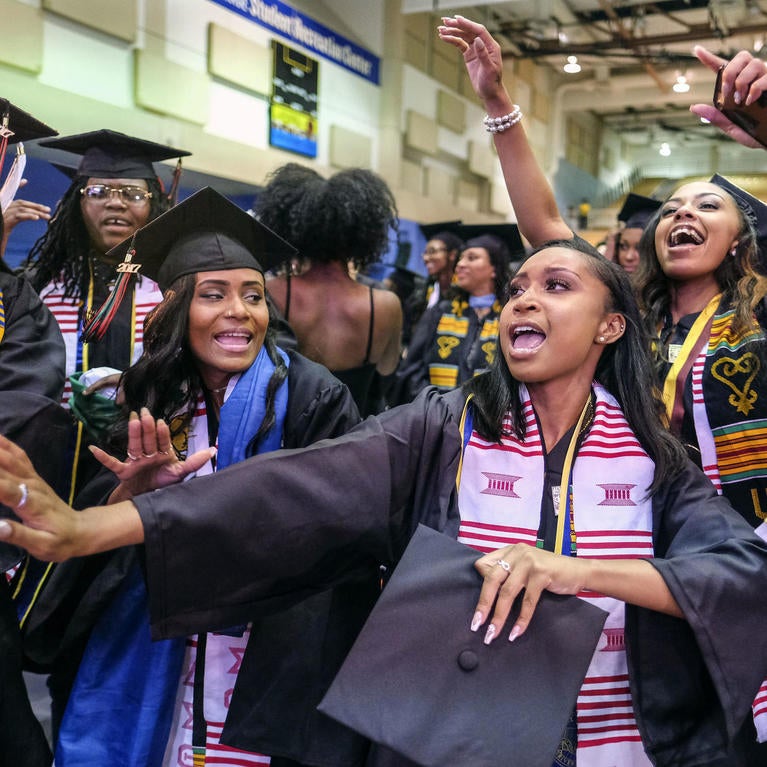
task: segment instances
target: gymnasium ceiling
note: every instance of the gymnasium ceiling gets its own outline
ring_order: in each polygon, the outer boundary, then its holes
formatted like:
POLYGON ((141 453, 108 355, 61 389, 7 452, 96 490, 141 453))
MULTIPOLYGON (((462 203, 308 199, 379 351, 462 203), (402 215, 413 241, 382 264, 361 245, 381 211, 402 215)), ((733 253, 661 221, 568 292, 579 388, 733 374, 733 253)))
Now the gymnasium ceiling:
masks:
POLYGON ((484 23, 499 41, 505 56, 531 58, 552 68, 572 103, 594 112, 633 143, 644 143, 660 131, 682 134, 690 140, 721 141, 719 132, 702 124, 688 110, 689 104, 712 99, 714 74, 700 65, 691 52, 694 44, 701 44, 727 59, 743 48, 767 57, 767 0, 673 0, 608 2, 604 0, 500 0, 482 3, 439 0, 402 0, 403 13, 430 11, 444 16, 457 12, 484 23), (576 56, 582 70, 577 74, 565 74, 562 68, 569 56, 576 56), (679 75, 684 75, 692 86, 687 94, 675 93, 672 87, 679 75))

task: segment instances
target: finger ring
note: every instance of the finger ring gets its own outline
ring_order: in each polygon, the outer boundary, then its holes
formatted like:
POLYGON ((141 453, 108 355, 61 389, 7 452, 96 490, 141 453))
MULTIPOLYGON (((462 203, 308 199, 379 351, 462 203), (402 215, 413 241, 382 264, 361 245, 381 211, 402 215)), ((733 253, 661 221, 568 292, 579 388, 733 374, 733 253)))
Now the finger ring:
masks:
POLYGON ((145 458, 150 458, 154 457, 157 453, 157 451, 150 453, 142 452, 142 456, 145 458))
POLYGON ((26 503, 28 498, 28 489, 25 483, 19 483, 18 486, 21 494, 21 498, 16 505, 15 508, 18 509, 22 508, 26 503))
POLYGON ((138 456, 134 456, 129 450, 127 453, 127 459, 130 461, 136 461, 138 460, 138 456))
POLYGON ((507 562, 503 559, 498 559, 495 564, 499 566, 504 570, 508 573, 511 569, 509 563, 507 562))

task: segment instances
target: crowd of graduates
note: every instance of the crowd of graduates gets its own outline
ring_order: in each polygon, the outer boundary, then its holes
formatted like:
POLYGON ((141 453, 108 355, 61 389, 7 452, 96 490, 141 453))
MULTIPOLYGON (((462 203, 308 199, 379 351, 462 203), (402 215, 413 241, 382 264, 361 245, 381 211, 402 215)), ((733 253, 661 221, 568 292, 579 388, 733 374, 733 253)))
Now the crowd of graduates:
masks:
MULTIPOLYGON (((522 115, 503 82, 500 47, 483 26, 459 16, 444 19, 438 35, 461 53, 492 134, 518 223, 492 227, 450 222, 423 227, 425 277, 401 292, 358 277, 384 253, 399 214, 391 190, 374 172, 356 168, 325 177, 292 163, 271 174, 249 213, 208 186, 177 202, 183 151, 106 129, 65 137, 8 101, 0 101, 11 144, 28 140, 73 155, 72 183, 53 210, 14 198, 22 177, 12 168, 1 191, 6 243, 25 219, 44 218, 48 227, 18 271, 0 270, 0 564, 0 765, 124 765, 248 764, 392 767, 419 763, 755 767, 767 759, 767 647, 762 641, 767 573, 767 269, 767 205, 720 176, 681 185, 663 201, 629 194, 604 256, 570 229, 526 139, 522 115), (525 663, 538 670, 541 692, 522 734, 505 724, 526 706, 501 694, 525 663), (22 670, 46 676, 51 702, 51 731, 43 731, 26 694, 22 670), (374 686, 405 653, 413 656, 405 690, 374 686), (459 653, 434 671, 427 649, 443 636, 458 635, 459 653), (442 717, 434 672, 457 693, 457 718, 442 717), (173 181, 164 188, 154 163, 178 159, 173 181), (504 631, 518 657, 491 655, 504 631), (476 666, 486 706, 466 679, 476 666), (401 617, 416 604, 423 630, 401 617), (469 585, 467 603, 444 599, 469 585), (444 533, 436 544, 421 527, 444 533)), ((747 101, 767 90, 767 66, 744 51, 727 64, 701 48, 697 56, 747 101)), ((693 107, 738 141, 761 151, 746 134, 708 106, 693 107)))

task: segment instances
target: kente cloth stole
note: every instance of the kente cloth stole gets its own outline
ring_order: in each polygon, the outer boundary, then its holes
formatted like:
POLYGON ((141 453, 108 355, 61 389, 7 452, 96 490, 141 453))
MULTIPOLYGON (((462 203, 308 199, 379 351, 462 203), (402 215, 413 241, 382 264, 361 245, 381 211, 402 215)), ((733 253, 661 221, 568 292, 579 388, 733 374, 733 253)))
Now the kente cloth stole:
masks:
MULTIPOLYGON (((454 298, 451 305, 451 312, 442 314, 436 329, 434 350, 429 357, 440 360, 429 364, 429 375, 431 384, 443 390, 454 389, 459 383, 459 369, 465 355, 473 351, 462 348, 470 328, 472 319, 467 313, 473 311, 466 300, 454 298)), ((499 315, 502 308, 497 300, 493 305, 489 314, 479 321, 480 326, 477 342, 481 355, 475 359, 481 365, 473 371, 475 375, 491 366, 496 356, 499 315)))
MULTIPOLYGON (((700 450, 703 469, 720 494, 743 486, 750 497, 752 509, 739 508, 740 513, 750 512, 763 522, 767 517, 767 392, 764 387, 765 372, 762 367, 767 357, 767 345, 764 331, 756 321, 743 333, 732 330, 734 311, 730 309, 715 315, 708 342, 695 361, 692 372, 694 426, 700 450)), ((767 741, 767 681, 764 682, 753 704, 753 714, 759 742, 767 741)))
MULTIPOLYGON (((219 683, 204 691, 205 714, 194 704, 194 673, 189 677, 190 642, 186 638, 150 641, 147 595, 143 577, 137 565, 132 568, 118 594, 95 625, 84 654, 62 722, 55 757, 58 767, 83 767, 94 764, 108 764, 112 767, 133 767, 140 764, 155 765, 204 764, 208 751, 212 758, 230 755, 230 761, 239 764, 269 764, 268 759, 227 748, 219 743, 227 702, 248 636, 247 632, 238 636, 212 635, 211 667, 205 674, 205 680, 214 679, 219 683), (198 746, 192 743, 192 719, 202 719, 204 741, 198 746), (219 705, 208 711, 209 699, 219 691, 219 705), (141 689, 141 695, 130 694, 141 689)), ((243 460, 266 409, 263 394, 275 368, 264 348, 246 372, 229 380, 218 431, 235 434, 227 450, 228 459, 219 454, 217 468, 243 460), (253 400, 246 409, 244 399, 249 396, 253 400)), ((288 399, 288 384, 286 379, 277 391, 275 405, 275 425, 260 442, 255 452, 267 452, 280 447, 288 399)), ((187 438, 182 441, 185 455, 210 447, 205 400, 198 401, 187 438)), ((196 475, 210 474, 214 468, 209 461, 196 475)), ((191 651, 195 650, 197 637, 192 637, 191 651)), ((280 352, 287 366, 287 354, 280 352)))
MULTIPOLYGON (((169 767, 184 764, 228 763, 242 765, 269 765, 269 757, 253 752, 246 752, 219 743, 229 703, 250 635, 250 626, 242 626, 225 632, 191 636, 186 639, 183 664, 176 692, 176 702, 164 764, 169 767), (205 655, 202 663, 198 659, 198 652, 205 655)), ((243 374, 230 379, 220 412, 217 446, 216 471, 243 460, 253 452, 266 453, 280 448, 288 401, 288 385, 285 379, 277 392, 275 406, 275 424, 262 439, 254 452, 249 443, 264 418, 267 385, 275 368, 263 346, 252 366, 243 374)), ((190 455, 211 445, 205 399, 199 400, 188 433, 188 443, 183 446, 183 454, 190 455)), ((214 469, 210 461, 197 472, 197 476, 213 473, 214 469)), ((278 350, 287 367, 290 360, 282 350, 278 350)))
MULTIPOLYGON (((632 432, 616 400, 599 384, 594 385, 596 400, 593 424, 579 446, 571 471, 565 470, 559 496, 571 502, 559 505, 560 514, 571 512, 578 557, 651 558, 654 554, 652 535, 652 503, 646 496, 654 475, 654 464, 632 432)), ((468 424, 460 471, 459 502, 461 521, 458 540, 487 553, 510 543, 536 544, 544 483, 544 461, 542 439, 527 391, 522 385, 520 393, 524 404, 525 438, 503 437, 500 444, 484 441, 468 424)), ((577 594, 610 613, 576 703, 578 767, 610 767, 617 764, 650 765, 642 746, 633 711, 624 642, 624 603, 590 591, 577 594)), ((510 427, 510 416, 505 417, 504 427, 510 427)))
POLYGON ((767 515, 767 394, 764 389, 766 371, 762 369, 767 358, 767 347, 765 333, 756 321, 744 332, 735 332, 732 327, 734 310, 725 310, 714 317, 708 342, 695 361, 692 374, 693 400, 693 418, 704 470, 720 493, 724 486, 743 483, 751 487, 757 519, 764 520, 767 515))
POLYGON ((2 291, 0 289, 0 343, 4 337, 5 327, 5 310, 2 291))
MULTIPOLYGON (((88 360, 88 346, 82 343, 82 325, 79 319, 79 313, 82 302, 80 298, 68 298, 64 296, 65 289, 62 283, 52 282, 41 291, 42 300, 55 317, 63 336, 66 352, 66 372, 67 378, 61 403, 66 407, 71 394, 71 384, 67 377, 80 370, 88 370, 90 366, 88 360)), ((145 317, 162 299, 162 293, 155 282, 145 277, 135 281, 132 293, 132 307, 131 311, 132 341, 129 353, 130 364, 135 363, 143 351, 143 329, 145 317)), ((86 301, 87 308, 93 307, 93 281, 91 280, 86 301)))

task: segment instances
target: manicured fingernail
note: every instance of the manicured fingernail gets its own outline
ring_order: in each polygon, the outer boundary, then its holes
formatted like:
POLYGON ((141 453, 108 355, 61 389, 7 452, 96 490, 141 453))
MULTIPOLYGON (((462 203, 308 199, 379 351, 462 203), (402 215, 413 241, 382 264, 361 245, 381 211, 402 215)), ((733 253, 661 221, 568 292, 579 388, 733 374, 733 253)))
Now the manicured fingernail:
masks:
POLYGON ((471 631, 476 632, 483 622, 483 614, 478 610, 474 615, 471 624, 471 631))
POLYGON ((5 538, 9 536, 11 532, 11 528, 9 524, 5 521, 0 521, 0 538, 5 538))
POLYGON ((740 92, 736 91, 735 91, 733 95, 733 100, 736 105, 740 105, 741 103, 742 98, 740 92))
POLYGON ((484 644, 489 645, 495 637, 496 633, 496 627, 492 624, 490 624, 485 635, 484 640, 484 644))
POLYGON ((510 633, 509 637, 509 641, 512 642, 520 635, 521 631, 520 627, 516 625, 515 625, 510 633))

